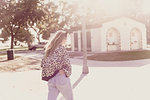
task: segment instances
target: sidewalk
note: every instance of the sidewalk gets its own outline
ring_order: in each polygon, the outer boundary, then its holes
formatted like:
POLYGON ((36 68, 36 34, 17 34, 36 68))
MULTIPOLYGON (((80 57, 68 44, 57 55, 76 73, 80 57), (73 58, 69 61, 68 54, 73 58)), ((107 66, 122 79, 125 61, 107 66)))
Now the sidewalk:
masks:
MULTIPOLYGON (((150 100, 150 95, 149 97, 150 89, 150 77, 149 79, 150 73, 150 62, 148 63, 149 60, 145 60, 141 62, 140 63, 136 61, 138 63, 132 62, 117 62, 115 63, 109 62, 110 63, 102 62, 88 61, 89 69, 89 74, 85 76, 81 76, 82 70, 82 61, 80 60, 75 59, 71 59, 72 64, 73 68, 73 72, 70 78, 71 78, 71 82, 74 87, 73 91, 74 95, 74 100, 150 100), (132 63, 134 65, 138 65, 137 67, 135 66, 128 66, 126 67, 124 66, 132 63), (126 64, 122 67, 122 63, 126 64), (115 68, 115 65, 119 65, 117 66, 115 68)), ((20 72, 10 73, 0 73, 0 100, 47 100, 47 83, 43 81, 41 81, 41 73, 40 69, 35 71, 20 72)), ((60 100, 61 96, 62 95, 59 95, 58 100, 60 100)))

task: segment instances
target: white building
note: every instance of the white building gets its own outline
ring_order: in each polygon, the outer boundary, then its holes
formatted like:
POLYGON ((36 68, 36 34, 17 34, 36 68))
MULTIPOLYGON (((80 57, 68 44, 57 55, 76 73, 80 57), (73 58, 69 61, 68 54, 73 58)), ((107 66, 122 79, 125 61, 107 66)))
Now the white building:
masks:
MULTIPOLYGON (((86 31, 87 33, 87 47, 88 51, 95 52, 100 52, 117 51, 122 51, 137 50, 146 49, 147 47, 146 29, 145 25, 140 22, 137 21, 129 18, 127 17, 123 17, 107 22, 106 22, 98 26, 91 26, 87 27, 86 31)), ((71 35, 71 41, 72 51, 82 51, 82 35, 81 27, 79 30, 79 28, 69 34, 71 35)))

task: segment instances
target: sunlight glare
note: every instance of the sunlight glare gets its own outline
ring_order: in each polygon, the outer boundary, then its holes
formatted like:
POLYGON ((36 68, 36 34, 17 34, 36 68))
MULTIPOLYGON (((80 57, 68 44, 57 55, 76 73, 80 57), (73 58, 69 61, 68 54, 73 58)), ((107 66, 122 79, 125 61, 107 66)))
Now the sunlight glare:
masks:
MULTIPOLYGON (((102 9, 103 10, 108 14, 120 14, 124 12, 126 8, 127 10, 128 8, 128 6, 134 6, 132 5, 131 5, 131 1, 129 0, 61 0, 63 1, 72 2, 70 1, 75 2, 84 8, 92 8, 94 10, 98 10, 102 9), (125 5, 126 4, 128 5, 125 5)), ((150 5, 150 0, 140 0, 145 3, 142 4, 143 9, 142 7, 142 9, 143 13, 148 14, 146 13, 150 13, 150 8, 149 3, 150 5)), ((45 0, 45 2, 52 1, 58 2, 58 0, 45 0)), ((80 13, 82 13, 81 11, 80 13)))
POLYGON ((83 1, 77 0, 71 0, 74 1, 78 2, 78 4, 84 8, 88 8, 87 9, 89 8, 95 10, 104 10, 106 13, 111 14, 116 14, 124 12, 123 11, 124 4, 123 6, 123 4, 124 0, 81 0, 83 1))
POLYGON ((150 13, 150 0, 144 0, 143 9, 143 13, 148 14, 146 13, 150 13))
POLYGON ((115 14, 122 13, 123 9, 123 5, 122 0, 104 0, 101 2, 103 6, 103 9, 107 12, 105 13, 113 14, 111 15, 115 14))

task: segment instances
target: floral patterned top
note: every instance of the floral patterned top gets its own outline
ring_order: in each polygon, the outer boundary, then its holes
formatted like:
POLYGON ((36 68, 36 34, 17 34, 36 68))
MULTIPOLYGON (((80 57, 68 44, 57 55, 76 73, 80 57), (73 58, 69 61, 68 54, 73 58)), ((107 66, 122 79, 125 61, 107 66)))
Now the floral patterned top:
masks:
POLYGON ((66 77, 69 77, 71 74, 71 66, 69 58, 69 55, 67 51, 64 46, 60 45, 54 50, 54 52, 47 57, 43 57, 42 62, 41 60, 42 74, 42 80, 48 81, 50 79, 56 75, 61 69, 64 70, 66 77))

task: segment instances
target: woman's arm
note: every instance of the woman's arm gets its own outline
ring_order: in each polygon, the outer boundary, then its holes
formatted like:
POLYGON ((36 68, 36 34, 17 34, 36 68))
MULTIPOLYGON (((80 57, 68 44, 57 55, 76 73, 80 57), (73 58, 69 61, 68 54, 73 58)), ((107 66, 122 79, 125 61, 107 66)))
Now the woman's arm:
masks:
POLYGON ((65 48, 64 47, 64 52, 62 58, 62 68, 64 71, 66 76, 69 77, 71 74, 72 73, 70 60, 69 59, 69 55, 65 48))

